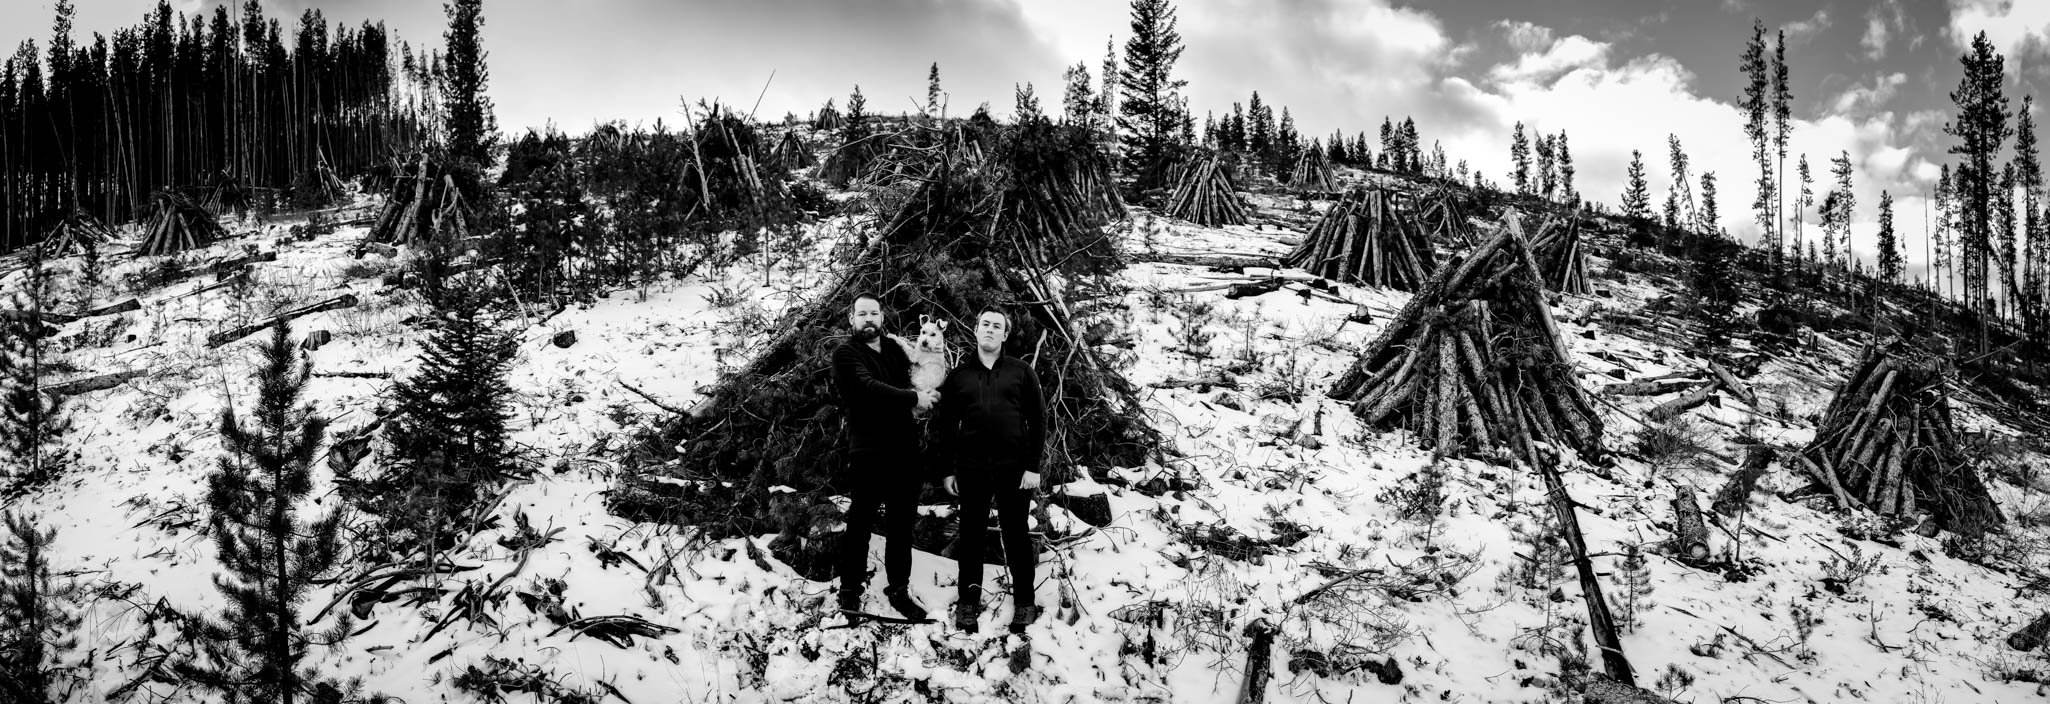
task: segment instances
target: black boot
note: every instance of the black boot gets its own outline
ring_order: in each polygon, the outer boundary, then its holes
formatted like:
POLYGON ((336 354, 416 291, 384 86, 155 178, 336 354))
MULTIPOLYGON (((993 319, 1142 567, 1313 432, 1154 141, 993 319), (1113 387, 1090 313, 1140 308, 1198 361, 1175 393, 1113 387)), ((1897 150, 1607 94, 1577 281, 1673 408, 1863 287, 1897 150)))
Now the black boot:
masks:
POLYGON ((921 620, 927 618, 927 611, 910 596, 907 589, 900 587, 893 587, 885 590, 884 592, 893 608, 906 618, 913 620, 921 620))
POLYGON ((1034 604, 1019 602, 1014 608, 1014 613, 1010 628, 1012 633, 1023 633, 1028 625, 1036 620, 1040 614, 1040 608, 1034 604))
POLYGON ((848 611, 861 611, 861 606, 863 599, 863 593, 859 591, 855 591, 842 588, 838 594, 838 603, 840 609, 848 611))
POLYGON ((954 607, 954 622, 957 629, 970 634, 977 632, 981 608, 979 594, 970 592, 961 595, 954 607))

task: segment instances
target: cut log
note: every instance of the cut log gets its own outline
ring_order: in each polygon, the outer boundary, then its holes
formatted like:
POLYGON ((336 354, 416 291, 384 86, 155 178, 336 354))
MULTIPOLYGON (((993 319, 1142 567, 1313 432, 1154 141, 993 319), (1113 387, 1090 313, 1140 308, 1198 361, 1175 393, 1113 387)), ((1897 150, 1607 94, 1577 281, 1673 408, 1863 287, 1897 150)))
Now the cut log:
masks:
POLYGON ((1162 263, 1206 267, 1218 270, 1234 271, 1249 268, 1278 268, 1282 265, 1279 259, 1249 255, 1242 256, 1159 253, 1138 253, 1131 256, 1137 262, 1162 263))
POLYGON ((207 342, 208 348, 216 348, 268 328, 273 325, 316 313, 355 306, 359 302, 354 295, 346 294, 277 315, 263 321, 242 326, 210 335, 207 342))
POLYGON ((1273 641, 1280 630, 1262 617, 1254 621, 1243 630, 1242 635, 1249 638, 1245 675, 1243 687, 1237 700, 1239 704, 1260 704, 1265 701, 1265 693, 1272 671, 1271 658, 1273 641))
POLYGON ((1167 215, 1210 227, 1246 224, 1245 206, 1240 200, 1228 169, 1220 157, 1213 155, 1191 162, 1186 162, 1176 167, 1175 187, 1169 198, 1165 211, 1167 215))
POLYGON ((1739 380, 1725 367, 1719 363, 1712 360, 1708 364, 1708 369, 1720 382, 1723 388, 1755 410, 1760 408, 1756 394, 1745 384, 1739 380))
POLYGON ((1664 403, 1648 411, 1646 417, 1649 422, 1662 422, 1709 401, 1718 386, 1715 382, 1703 382, 1683 396, 1664 403))
POLYGON ((1351 284, 1414 291, 1423 287, 1438 267, 1430 241, 1419 224, 1397 206, 1393 191, 1378 189, 1355 189, 1333 206, 1304 239, 1282 262, 1288 266, 1300 268, 1316 276, 1351 284))
POLYGON ((42 392, 59 396, 68 396, 113 388, 133 379, 148 375, 148 369, 135 369, 79 379, 43 387, 42 392))
POLYGON ((1675 495, 1670 503, 1674 512, 1674 536, 1670 544, 1674 554, 1684 562, 1697 563, 1704 561, 1710 556, 1708 532, 1698 504, 1695 490, 1691 486, 1681 485, 1675 487, 1675 495))
POLYGON ((1314 193, 1332 191, 1336 189, 1336 179, 1322 149, 1316 148, 1307 148, 1297 159, 1289 179, 1291 185, 1302 191, 1314 193))
POLYGON ((265 262, 275 262, 279 256, 276 251, 263 252, 248 254, 244 256, 215 262, 209 265, 209 270, 218 275, 240 268, 252 263, 265 262))

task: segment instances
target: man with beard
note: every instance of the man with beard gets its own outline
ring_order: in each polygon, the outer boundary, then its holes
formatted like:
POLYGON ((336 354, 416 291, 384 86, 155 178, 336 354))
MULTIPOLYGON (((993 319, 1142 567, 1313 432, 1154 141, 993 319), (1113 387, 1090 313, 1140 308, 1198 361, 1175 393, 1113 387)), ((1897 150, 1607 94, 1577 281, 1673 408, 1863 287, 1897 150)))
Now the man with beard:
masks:
POLYGON ((953 470, 943 481, 947 490, 961 496, 959 535, 955 557, 959 564, 958 597, 954 612, 955 626, 966 632, 975 633, 981 612, 982 550, 990 506, 996 506, 1003 548, 1011 574, 1014 603, 1011 631, 1020 632, 1040 614, 1034 598, 1035 549, 1026 528, 1030 495, 1039 485, 1045 434, 1044 404, 1034 370, 1023 361, 1001 354, 1012 327, 1006 313, 987 308, 978 315, 976 326, 977 354, 954 368, 940 385, 940 401, 933 414, 932 431, 950 445, 953 470))
POLYGON ((910 378, 910 360, 900 344, 882 335, 882 307, 876 296, 857 296, 849 311, 851 336, 834 350, 832 360, 834 381, 846 419, 848 470, 842 477, 851 485, 852 498, 839 548, 839 604, 841 609, 859 612, 868 578, 867 567, 871 528, 878 505, 884 509, 886 595, 891 605, 908 619, 925 619, 925 611, 908 593, 912 528, 923 475, 917 460, 917 431, 912 418, 913 409, 930 408, 939 398, 936 392, 914 390, 910 378))

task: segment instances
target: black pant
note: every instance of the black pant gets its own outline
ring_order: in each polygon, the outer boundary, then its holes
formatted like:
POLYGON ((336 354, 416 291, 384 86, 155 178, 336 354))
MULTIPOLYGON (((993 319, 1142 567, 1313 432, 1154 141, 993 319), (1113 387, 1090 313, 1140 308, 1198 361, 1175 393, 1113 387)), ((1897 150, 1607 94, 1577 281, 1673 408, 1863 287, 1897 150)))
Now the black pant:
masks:
POLYGON ((919 491, 922 486, 920 466, 911 452, 865 454, 851 458, 847 480, 852 486, 850 508, 846 516, 846 528, 840 540, 838 574, 842 591, 864 593, 867 580, 867 559, 876 509, 880 506, 885 510, 885 571, 889 588, 907 588, 911 562, 912 534, 919 491))
POLYGON ((1013 597, 1020 606, 1034 604, 1034 576, 1036 553, 1027 530, 1027 515, 1031 490, 1018 489, 1023 470, 969 465, 956 478, 962 496, 958 540, 955 557, 959 563, 959 593, 963 600, 980 593, 983 571, 982 553, 989 511, 992 504, 996 506, 1001 537, 1013 584, 1013 597))

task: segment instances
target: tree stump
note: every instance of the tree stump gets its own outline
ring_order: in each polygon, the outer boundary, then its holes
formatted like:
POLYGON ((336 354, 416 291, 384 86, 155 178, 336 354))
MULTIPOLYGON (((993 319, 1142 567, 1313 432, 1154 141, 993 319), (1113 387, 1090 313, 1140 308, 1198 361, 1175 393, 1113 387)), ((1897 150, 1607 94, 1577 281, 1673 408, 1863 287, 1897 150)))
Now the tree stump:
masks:
POLYGON ((1708 532, 1697 503, 1695 490, 1690 486, 1681 485, 1675 488, 1675 497, 1670 501, 1674 511, 1674 537, 1671 543, 1674 554, 1683 561, 1693 563, 1706 560, 1709 556, 1708 532))
POLYGON ((568 348, 576 344, 578 340, 575 331, 571 330, 555 334, 551 339, 551 344, 558 348, 568 348))

